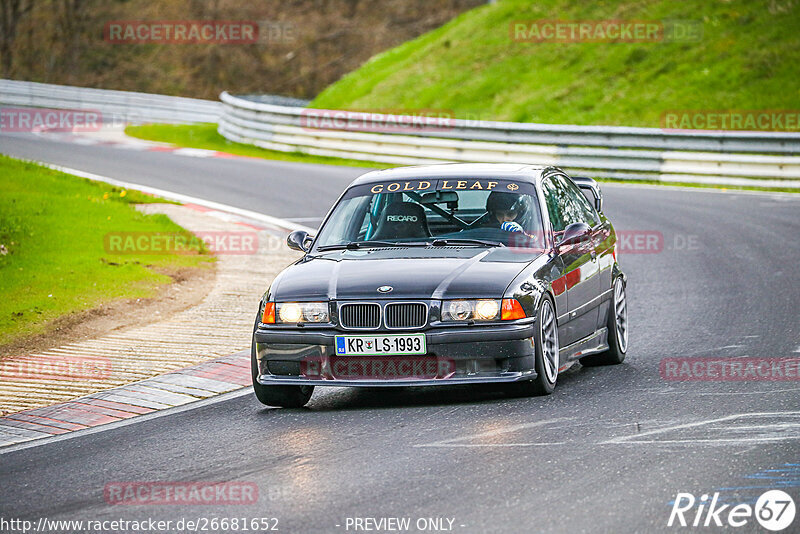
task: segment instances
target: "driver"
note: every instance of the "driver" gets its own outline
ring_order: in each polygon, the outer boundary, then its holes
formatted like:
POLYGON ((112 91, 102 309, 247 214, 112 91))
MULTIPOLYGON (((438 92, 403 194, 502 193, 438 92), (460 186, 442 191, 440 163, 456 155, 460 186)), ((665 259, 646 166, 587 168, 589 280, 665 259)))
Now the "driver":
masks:
POLYGON ((502 230, 513 232, 523 232, 523 227, 516 221, 522 217, 526 211, 524 201, 521 195, 513 193, 494 191, 488 196, 486 204, 486 209, 489 216, 488 226, 496 227, 498 224, 502 230))

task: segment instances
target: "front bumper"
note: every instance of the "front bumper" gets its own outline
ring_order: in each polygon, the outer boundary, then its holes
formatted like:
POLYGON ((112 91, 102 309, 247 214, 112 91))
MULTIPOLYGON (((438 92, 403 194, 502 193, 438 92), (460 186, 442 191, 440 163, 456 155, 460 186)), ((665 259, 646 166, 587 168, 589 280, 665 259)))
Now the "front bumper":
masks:
MULTIPOLYGON (((334 349, 335 335, 356 335, 364 332, 342 332, 330 329, 259 327, 254 334, 256 354, 258 361, 258 383, 265 385, 307 385, 361 387, 452 385, 482 383, 508 383, 536 378, 534 367, 534 322, 522 323, 430 328, 425 332, 427 352, 424 359, 446 365, 447 373, 437 373, 433 376, 353 376, 336 372, 349 359, 365 357, 337 356, 334 349), (315 371, 311 377, 307 371, 309 362, 314 362, 315 371)), ((385 334, 398 334, 393 331, 385 334)))

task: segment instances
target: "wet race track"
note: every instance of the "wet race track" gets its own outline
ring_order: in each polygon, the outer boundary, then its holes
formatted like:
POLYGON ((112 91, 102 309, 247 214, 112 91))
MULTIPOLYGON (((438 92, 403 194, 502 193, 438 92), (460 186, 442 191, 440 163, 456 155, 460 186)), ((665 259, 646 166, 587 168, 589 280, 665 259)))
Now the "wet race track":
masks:
MULTIPOLYGON (((796 365, 743 380, 678 380, 684 359, 701 358, 777 359, 800 357, 797 268, 800 258, 800 197, 605 185, 605 211, 622 235, 621 263, 627 274, 631 340, 626 361, 618 367, 574 368, 560 376, 553 396, 513 400, 494 387, 442 387, 430 389, 318 389, 305 409, 266 409, 248 392, 222 397, 211 403, 139 419, 129 424, 0 453, 0 514, 4 517, 86 520, 147 519, 275 518, 280 532, 349 532, 388 525, 389 518, 410 521, 410 530, 470 532, 608 532, 681 531, 666 525, 677 493, 719 494, 718 503, 752 503, 768 489, 784 489, 798 501, 800 482, 800 387, 796 365), (131 481, 189 482, 240 481, 257 488, 256 502, 224 502, 201 506, 125 506, 109 504, 108 484, 131 481)), ((0 136, 0 151, 214 201, 315 226, 347 183, 366 170, 240 159, 204 159, 99 146, 83 146, 29 136, 0 136)), ((740 532, 760 529, 752 517, 740 532)), ((694 521, 696 506, 685 517, 694 521)))

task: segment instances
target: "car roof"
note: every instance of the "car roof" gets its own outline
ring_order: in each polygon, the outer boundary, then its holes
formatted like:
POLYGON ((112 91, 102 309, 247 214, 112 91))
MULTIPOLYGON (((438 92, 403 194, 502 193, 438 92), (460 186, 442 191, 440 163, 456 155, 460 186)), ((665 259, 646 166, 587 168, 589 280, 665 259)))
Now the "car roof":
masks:
POLYGON ((467 177, 510 178, 533 182, 545 170, 553 167, 540 165, 493 163, 457 163, 455 164, 436 164, 430 165, 408 166, 372 171, 361 176, 352 182, 351 186, 387 181, 437 177, 467 177))

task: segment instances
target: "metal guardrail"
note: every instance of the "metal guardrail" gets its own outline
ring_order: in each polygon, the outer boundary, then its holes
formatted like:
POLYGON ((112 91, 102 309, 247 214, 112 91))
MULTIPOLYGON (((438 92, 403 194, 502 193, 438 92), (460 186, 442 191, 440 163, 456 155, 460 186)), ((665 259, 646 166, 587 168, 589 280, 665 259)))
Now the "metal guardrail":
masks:
POLYGON ((601 177, 731 185, 800 188, 800 134, 777 132, 734 132, 670 131, 648 128, 558 125, 449 119, 435 128, 415 121, 421 117, 389 117, 385 115, 307 109, 307 101, 267 95, 234 96, 224 92, 220 102, 142 93, 64 86, 0 79, 0 105, 7 106, 93 110, 102 112, 104 122, 132 123, 153 122, 181 123, 218 122, 218 133, 233 141, 253 144, 267 149, 399 164, 458 162, 508 162, 556 165, 573 172, 601 177), (400 131, 384 128, 391 120, 400 121, 400 131))
POLYGON ((241 94, 236 96, 238 98, 253 102, 280 106, 299 107, 306 107, 311 102, 308 100, 278 95, 264 94, 241 94))
POLYGON ((266 149, 398 164, 416 164, 454 162, 510 162, 556 165, 571 171, 599 177, 713 184, 800 188, 800 134, 777 132, 740 132, 668 131, 650 128, 557 125, 449 119, 441 126, 412 126, 419 117, 406 117, 404 131, 389 131, 384 127, 399 118, 367 113, 326 111, 254 101, 222 92, 223 106, 218 132, 229 140, 257 145, 266 149))
POLYGON ((0 84, 0 105, 7 106, 61 109, 75 109, 100 111, 104 123, 142 123, 149 122, 174 123, 217 122, 222 110, 222 104, 215 101, 133 92, 87 88, 1 79, 0 84))

